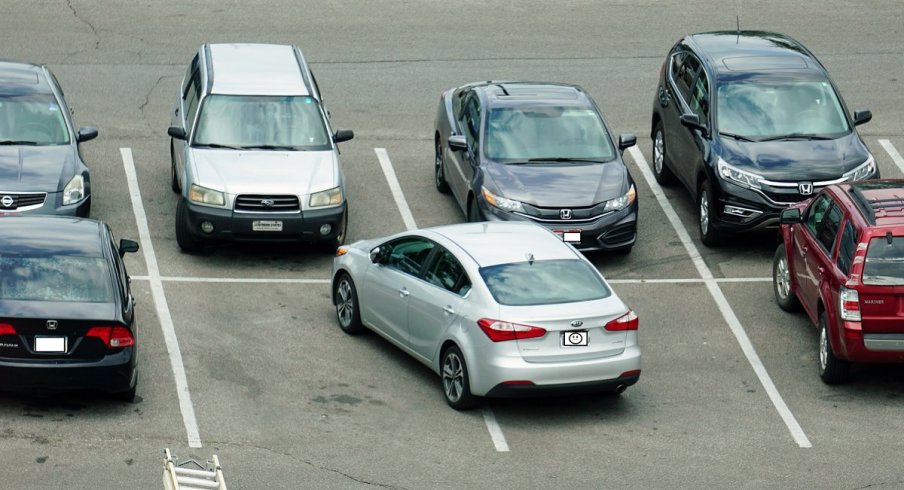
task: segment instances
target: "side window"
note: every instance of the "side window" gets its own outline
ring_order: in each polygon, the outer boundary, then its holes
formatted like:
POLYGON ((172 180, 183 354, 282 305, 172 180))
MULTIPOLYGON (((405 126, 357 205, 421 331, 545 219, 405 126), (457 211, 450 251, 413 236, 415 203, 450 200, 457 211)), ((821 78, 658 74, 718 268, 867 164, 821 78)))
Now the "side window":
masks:
POLYGON ((699 60, 691 54, 687 54, 685 59, 677 69, 677 75, 675 78, 675 83, 679 93, 685 101, 689 101, 693 84, 700 66, 699 60))
POLYGON ((831 203, 830 198, 824 194, 817 197, 813 203, 811 203, 806 212, 805 225, 813 236, 816 236, 818 230, 831 203))
POLYGON ((110 249, 114 264, 114 273, 117 275, 119 283, 119 290, 118 292, 125 303, 128 297, 128 291, 129 287, 128 278, 121 258, 119 254, 118 247, 115 243, 111 232, 110 249))
POLYGON ((452 98, 452 103, 453 117, 456 121, 461 122, 462 118, 462 112, 465 102, 468 98, 469 90, 465 90, 455 93, 452 98))
POLYGON ((420 272, 434 246, 433 242, 420 238, 406 238, 394 242, 390 244, 390 253, 386 265, 401 272, 417 276, 420 272))
POLYGON ((830 256, 839 233, 840 223, 843 216, 843 212, 837 205, 833 204, 829 210, 825 215, 822 224, 818 229, 817 236, 818 241, 821 243, 830 256))
POLYGON ((837 263, 838 268, 847 276, 849 273, 856 247, 856 241, 857 233, 850 221, 847 221, 841 235, 837 263))
POLYGON ((195 54, 188 68, 183 80, 182 87, 182 96, 184 100, 187 94, 187 88, 192 77, 198 70, 199 62, 199 54, 195 54))
POLYGON ((426 273, 425 278, 428 282, 445 289, 460 296, 464 296, 471 288, 471 282, 460 263, 448 250, 440 249, 436 255, 436 259, 430 264, 426 273))
POLYGON ((462 112, 462 117, 460 121, 460 125, 467 139, 472 151, 476 152, 477 148, 480 122, 480 108, 478 98, 471 94, 465 102, 462 112))
POLYGON ((671 78, 676 81, 679 77, 679 71, 687 57, 687 53, 683 51, 676 51, 671 58, 670 71, 671 78))
POLYGON ((701 69, 695 82, 689 104, 693 112, 699 116, 701 123, 707 124, 709 113, 709 91, 708 80, 705 71, 701 69))
POLYGON ((188 84, 186 101, 185 105, 186 117, 186 133, 190 133, 197 113, 200 95, 200 76, 198 72, 195 72, 188 84))

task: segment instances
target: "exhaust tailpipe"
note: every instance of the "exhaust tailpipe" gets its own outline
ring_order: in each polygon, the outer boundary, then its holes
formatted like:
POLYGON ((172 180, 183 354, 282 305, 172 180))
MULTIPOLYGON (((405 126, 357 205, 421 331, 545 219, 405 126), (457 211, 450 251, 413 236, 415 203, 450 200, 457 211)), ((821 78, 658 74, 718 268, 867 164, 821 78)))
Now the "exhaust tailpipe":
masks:
POLYGON ((614 390, 616 394, 621 394, 627 389, 627 385, 623 384, 619 384, 614 390))

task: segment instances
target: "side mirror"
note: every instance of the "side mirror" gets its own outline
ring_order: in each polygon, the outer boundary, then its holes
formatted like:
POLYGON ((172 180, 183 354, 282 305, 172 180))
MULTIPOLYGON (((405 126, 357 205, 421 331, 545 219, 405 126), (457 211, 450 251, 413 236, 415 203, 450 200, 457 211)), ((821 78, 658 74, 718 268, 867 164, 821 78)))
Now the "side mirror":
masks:
POLYGON ((698 115, 694 114, 682 114, 680 117, 680 123, 684 126, 690 129, 695 130, 699 130, 704 137, 708 137, 709 133, 705 125, 701 123, 698 115))
POLYGON ((626 149, 636 145, 637 139, 634 134, 624 133, 619 136, 618 144, 618 148, 622 151, 626 149))
POLYGON ((98 129, 95 127, 81 127, 78 131, 77 136, 77 140, 79 143, 89 141, 96 138, 98 135, 98 129))
POLYGON ((375 264, 381 264, 385 262, 386 257, 388 254, 388 248, 378 246, 371 250, 370 255, 371 262, 375 264))
POLYGON ((780 224, 793 224, 800 223, 802 217, 800 208, 789 208, 782 211, 780 215, 780 224))
POLYGON ((456 151, 467 151, 468 149, 467 138, 463 135, 451 135, 448 140, 448 145, 451 150, 456 151))
POLYGON ((871 111, 867 110, 861 111, 855 111, 853 117, 855 126, 867 123, 872 120, 872 115, 871 111))
POLYGON ((121 258, 127 253, 136 253, 139 249, 139 245, 136 241, 128 239, 121 239, 119 245, 119 253, 121 258))
POLYGON ((172 137, 179 140, 186 140, 187 136, 184 128, 177 126, 170 126, 167 131, 167 134, 172 137))
POLYGON ((354 134, 352 130, 340 129, 334 133, 333 138, 333 142, 338 143, 348 141, 354 138, 354 134))

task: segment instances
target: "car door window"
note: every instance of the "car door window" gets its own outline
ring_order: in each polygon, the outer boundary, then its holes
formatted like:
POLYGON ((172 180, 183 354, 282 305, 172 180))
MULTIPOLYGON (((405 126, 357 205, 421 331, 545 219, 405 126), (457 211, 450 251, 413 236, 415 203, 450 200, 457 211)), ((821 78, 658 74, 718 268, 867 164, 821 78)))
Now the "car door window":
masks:
POLYGON ((199 72, 195 72, 188 84, 186 92, 186 100, 185 104, 186 118, 185 125, 186 133, 190 133, 191 130, 194 123, 198 108, 200 96, 200 76, 199 72))
POLYGON ((849 274, 856 247, 856 242, 857 232, 850 221, 846 221, 840 239, 839 251, 837 261, 837 266, 845 276, 849 274))
POLYGON ((389 244, 390 251, 386 262, 386 266, 410 275, 419 276, 420 272, 430 253, 434 247, 434 243, 426 239, 420 238, 404 238, 396 241, 389 244))
POLYGON ((678 91, 681 96, 686 102, 690 100, 691 90, 694 85, 697 73, 700 68, 700 62, 695 56, 689 53, 677 69, 677 75, 675 78, 675 84, 678 91))
POLYGON ((840 224, 843 216, 843 212, 837 205, 833 203, 825 215, 816 235, 819 242, 825 249, 830 257, 834 249, 834 245, 838 236, 840 224))
POLYGON ((691 109, 699 118, 701 123, 706 124, 709 116, 709 88, 708 79, 704 70, 699 70, 698 75, 694 82, 689 105, 691 109))
POLYGON ((447 250, 442 248, 435 254, 435 258, 429 266, 425 275, 425 279, 430 283, 445 289, 460 296, 464 296, 471 288, 471 282, 459 261, 455 258, 453 254, 447 250))
POLYGON ((111 253, 114 263, 114 273, 117 275, 120 288, 118 293, 120 294, 124 305, 128 302, 128 278, 119 253, 118 248, 112 240, 110 243, 111 253))
POLYGON ((481 112, 478 98, 472 93, 465 102, 462 112, 462 118, 460 122, 460 127, 467 139, 468 144, 472 151, 476 153, 479 136, 480 114, 481 112))
POLYGON ((805 227, 810 231, 811 235, 815 237, 819 228, 830 205, 831 201, 828 196, 823 194, 817 197, 814 201, 808 208, 806 212, 805 227))

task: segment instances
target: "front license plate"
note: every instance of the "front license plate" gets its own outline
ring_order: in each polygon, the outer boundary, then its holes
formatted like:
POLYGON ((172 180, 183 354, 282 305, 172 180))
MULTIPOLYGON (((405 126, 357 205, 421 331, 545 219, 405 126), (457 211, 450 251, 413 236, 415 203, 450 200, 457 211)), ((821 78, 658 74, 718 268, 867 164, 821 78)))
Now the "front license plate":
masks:
POLYGON ((579 243, 581 240, 581 236, 580 232, 563 232, 563 241, 571 243, 579 243))
POLYGON ((585 330, 581 330, 577 331, 569 331, 563 332, 563 345, 567 347, 570 346, 587 346, 589 341, 588 332, 585 330))
POLYGON ((35 352, 66 352, 67 337, 35 337, 35 352))
POLYGON ((261 231, 268 232, 272 231, 279 232, 283 230, 283 222, 278 220, 257 220, 252 222, 252 231, 261 231))

